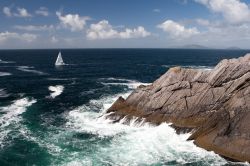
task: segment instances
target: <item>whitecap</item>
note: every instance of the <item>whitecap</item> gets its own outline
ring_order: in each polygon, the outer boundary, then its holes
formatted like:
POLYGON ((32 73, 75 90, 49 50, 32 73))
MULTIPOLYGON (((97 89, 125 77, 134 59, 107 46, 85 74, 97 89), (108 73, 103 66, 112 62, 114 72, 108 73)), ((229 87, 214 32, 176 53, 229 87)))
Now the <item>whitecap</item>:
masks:
POLYGON ((0 98, 4 98, 9 96, 8 92, 4 89, 0 89, 0 98))
POLYGON ((119 78, 109 77, 107 78, 100 78, 100 80, 111 81, 116 81, 129 82, 138 82, 135 80, 127 79, 123 78, 119 78))
POLYGON ((47 80, 54 81, 65 81, 72 80, 76 80, 78 78, 47 78, 47 80))
POLYGON ((126 86, 130 89, 134 89, 141 85, 151 85, 148 83, 135 82, 131 83, 133 82, 127 83, 106 83, 100 82, 104 85, 108 85, 119 86, 126 86))
POLYGON ((58 96, 63 92, 64 88, 65 87, 61 85, 58 85, 54 86, 49 86, 48 89, 53 92, 50 94, 51 99, 52 98, 54 98, 58 96))
POLYGON ((18 66, 17 69, 18 70, 25 72, 28 72, 40 75, 46 75, 48 74, 41 71, 35 70, 34 67, 30 66, 18 66))
MULTIPOLYGON (((22 117, 20 115, 25 112, 27 108, 31 106, 32 104, 36 103, 36 100, 34 99, 23 98, 21 99, 20 99, 13 101, 13 103, 8 106, 2 107, 0 109, 1 114, 2 114, 0 118, 0 146, 2 147, 4 146, 6 142, 4 142, 9 133, 14 130, 14 131, 18 131, 20 128, 20 122, 22 119, 22 117)), ((7 142, 8 140, 10 141, 12 139, 8 139, 7 142)), ((13 135, 12 137, 14 137, 13 135)))
POLYGON ((16 63, 13 61, 5 61, 0 59, 0 64, 3 63, 3 64, 10 63, 16 63))
POLYGON ((140 165, 167 164, 168 162, 175 161, 180 165, 190 163, 200 162, 201 161, 207 165, 218 165, 225 164, 226 161, 214 153, 202 149, 197 147, 191 142, 186 141, 190 134, 177 135, 174 129, 169 126, 169 124, 164 123, 158 126, 153 126, 142 121, 137 121, 137 118, 132 119, 128 124, 128 119, 124 118, 118 123, 114 123, 110 120, 104 117, 105 112, 119 96, 123 96, 125 99, 131 92, 127 92, 125 93, 119 94, 112 96, 101 97, 100 99, 92 100, 88 103, 69 112, 65 117, 68 121, 65 126, 68 130, 77 132, 78 133, 89 133, 101 138, 110 138, 110 141, 108 145, 99 144, 94 154, 90 154, 78 153, 73 157, 69 155, 64 158, 67 162, 65 165, 86 162, 94 166, 96 163, 114 165, 140 165), (99 107, 100 112, 93 112, 94 107, 99 107), (126 122, 127 125, 123 124, 126 122))
POLYGON ((121 78, 116 78, 110 77, 108 78, 103 78, 99 79, 104 81, 100 83, 102 84, 105 85, 121 86, 126 86, 130 89, 136 89, 138 86, 143 85, 149 85, 149 83, 143 83, 136 80, 133 80, 121 78), (111 82, 112 81, 114 82, 111 82))
POLYGON ((13 74, 6 72, 0 72, 0 76, 9 76, 13 74))

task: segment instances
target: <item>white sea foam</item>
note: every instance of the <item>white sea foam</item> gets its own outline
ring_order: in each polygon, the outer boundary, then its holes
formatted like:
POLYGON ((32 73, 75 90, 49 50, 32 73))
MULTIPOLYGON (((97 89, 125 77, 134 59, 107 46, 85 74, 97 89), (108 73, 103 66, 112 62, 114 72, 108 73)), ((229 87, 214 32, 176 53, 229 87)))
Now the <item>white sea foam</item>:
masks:
POLYGON ((4 98, 9 96, 8 92, 4 89, 0 89, 0 98, 4 98))
POLYGON ((56 81, 63 81, 72 80, 76 80, 78 78, 47 78, 47 80, 56 81))
POLYGON ((54 86, 49 86, 48 89, 53 92, 49 95, 51 96, 49 97, 54 98, 60 95, 61 95, 62 91, 63 93, 64 88, 65 87, 61 85, 58 85, 54 86))
POLYGON ((20 122, 22 119, 22 117, 20 115, 25 112, 27 108, 31 106, 32 104, 36 102, 36 100, 35 99, 21 98, 23 99, 19 99, 13 102, 11 105, 3 107, 0 108, 0 113, 2 114, 0 118, 0 146, 2 147, 5 145, 4 142, 5 139, 11 131, 20 129, 20 122))
POLYGON ((0 59, 0 64, 3 63, 3 64, 10 63, 16 63, 13 61, 5 61, 0 59))
POLYGON ((34 67, 30 66, 18 66, 17 69, 18 70, 25 72, 28 72, 40 75, 46 75, 48 74, 41 71, 35 70, 34 67))
POLYGON ((6 72, 0 72, 0 76, 8 76, 13 74, 6 72))
POLYGON ((167 124, 162 124, 159 126, 152 126, 149 124, 141 122, 137 122, 135 117, 127 126, 123 124, 127 119, 125 118, 118 123, 114 123, 102 116, 105 112, 119 96, 123 96, 125 98, 131 93, 129 92, 121 94, 118 94, 114 96, 109 96, 103 97, 97 100, 92 100, 87 104, 70 111, 66 116, 67 121, 66 126, 67 130, 72 130, 78 133, 89 133, 101 138, 110 138, 108 145, 102 144, 99 145, 94 154, 77 153, 74 155, 69 155, 64 158, 67 162, 62 165, 84 165, 82 164, 93 165, 100 163, 110 165, 130 165, 135 166, 140 165, 167 164, 172 161, 176 161, 178 165, 202 161, 205 165, 221 165, 226 163, 226 161, 212 152, 208 152, 202 149, 197 147, 191 142, 186 141, 190 134, 177 135, 174 129, 167 124), (93 112, 93 107, 98 107, 101 112, 93 112))
POLYGON ((134 89, 138 87, 140 85, 149 85, 149 83, 142 83, 136 80, 132 80, 128 79, 116 78, 111 77, 107 78, 102 78, 99 80, 105 81, 100 83, 104 85, 122 86, 126 86, 130 89, 134 89), (114 82, 111 82, 112 81, 114 82))
POLYGON ((129 79, 119 78, 110 77, 106 78, 100 78, 100 80, 111 81, 116 81, 129 82, 137 82, 139 81, 129 79))
POLYGON ((194 65, 162 65, 162 67, 169 68, 173 67, 178 66, 185 68, 195 69, 206 70, 211 70, 215 67, 211 66, 206 66, 196 65, 198 66, 194 65))

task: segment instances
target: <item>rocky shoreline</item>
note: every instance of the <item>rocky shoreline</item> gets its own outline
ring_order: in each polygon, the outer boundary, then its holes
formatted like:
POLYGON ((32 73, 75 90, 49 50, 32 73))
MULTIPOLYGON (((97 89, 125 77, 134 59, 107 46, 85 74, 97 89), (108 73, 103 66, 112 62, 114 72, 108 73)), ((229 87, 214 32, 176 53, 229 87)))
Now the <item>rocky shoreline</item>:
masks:
POLYGON ((118 122, 125 117, 129 120, 137 116, 137 122, 141 121, 148 122, 158 125, 164 122, 171 123, 178 133, 185 132, 192 132, 189 140, 193 140, 196 145, 230 159, 240 161, 246 161, 250 162, 250 54, 248 54, 237 59, 223 60, 212 70, 189 69, 177 67, 171 68, 162 76, 150 85, 145 86, 141 85, 126 99, 120 97, 107 111, 107 118, 111 118, 114 122, 118 122))

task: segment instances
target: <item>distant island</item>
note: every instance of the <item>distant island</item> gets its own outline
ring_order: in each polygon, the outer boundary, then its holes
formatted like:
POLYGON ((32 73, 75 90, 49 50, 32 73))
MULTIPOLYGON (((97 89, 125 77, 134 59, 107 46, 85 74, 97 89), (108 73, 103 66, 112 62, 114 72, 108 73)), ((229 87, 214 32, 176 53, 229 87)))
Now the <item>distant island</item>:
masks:
POLYGON ((190 44, 188 45, 176 46, 172 48, 185 49, 221 49, 236 50, 241 50, 242 48, 236 46, 232 46, 223 48, 209 47, 197 44, 190 44))

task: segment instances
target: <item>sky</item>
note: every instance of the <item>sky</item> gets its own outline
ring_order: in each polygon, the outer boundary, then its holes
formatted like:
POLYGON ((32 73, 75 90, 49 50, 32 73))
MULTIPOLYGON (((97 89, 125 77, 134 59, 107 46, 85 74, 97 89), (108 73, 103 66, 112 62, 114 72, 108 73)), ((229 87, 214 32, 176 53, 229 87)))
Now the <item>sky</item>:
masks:
POLYGON ((59 48, 166 48, 181 47, 189 45, 201 45, 212 48, 221 48, 236 47, 250 49, 250 0, 76 0, 72 1, 68 0, 1 0, 0 9, 0 49, 59 48))

